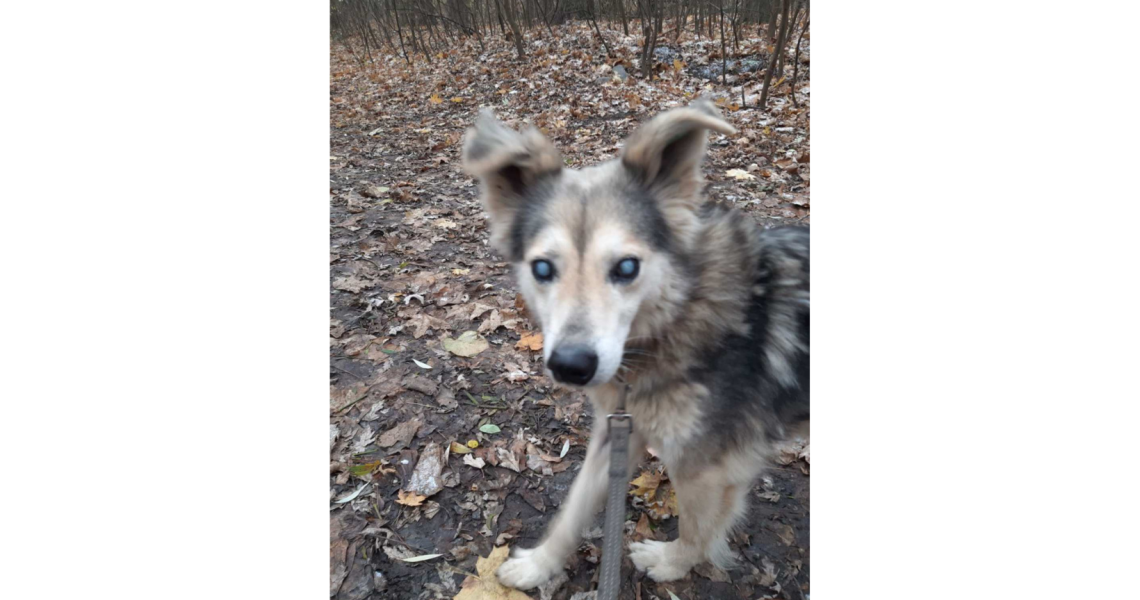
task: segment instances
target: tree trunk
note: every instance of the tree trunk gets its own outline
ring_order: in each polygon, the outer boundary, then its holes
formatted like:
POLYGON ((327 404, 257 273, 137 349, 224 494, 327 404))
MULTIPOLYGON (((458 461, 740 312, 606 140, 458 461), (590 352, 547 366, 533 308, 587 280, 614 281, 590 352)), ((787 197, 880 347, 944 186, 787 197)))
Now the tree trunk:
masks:
MULTIPOLYGON (((524 39, 518 23, 518 19, 513 6, 514 0, 502 0, 505 7, 502 12, 511 30, 519 60, 526 58, 525 51, 524 39)), ((498 7, 500 0, 495 0, 498 7)))
MULTIPOLYGON (((766 103, 772 78, 775 70, 777 54, 773 54, 770 58, 764 81, 759 107, 762 110, 766 110, 766 103)), ((781 27, 779 38, 776 44, 776 53, 782 52, 785 34, 787 27, 781 27)), ((790 0, 782 0, 783 7, 782 14, 782 20, 786 23, 790 6, 790 0)))
POLYGON ((793 105, 798 108, 798 103, 796 98, 795 87, 798 76, 798 66, 799 62, 798 58, 800 54, 800 48, 804 34, 807 30, 810 24, 810 15, 808 15, 802 28, 796 46, 794 62, 793 78, 791 84, 791 93, 793 105))
POLYGON ((768 39, 770 45, 776 41, 776 30, 777 18, 780 12, 775 5, 775 0, 770 0, 769 5, 769 19, 767 27, 768 39))

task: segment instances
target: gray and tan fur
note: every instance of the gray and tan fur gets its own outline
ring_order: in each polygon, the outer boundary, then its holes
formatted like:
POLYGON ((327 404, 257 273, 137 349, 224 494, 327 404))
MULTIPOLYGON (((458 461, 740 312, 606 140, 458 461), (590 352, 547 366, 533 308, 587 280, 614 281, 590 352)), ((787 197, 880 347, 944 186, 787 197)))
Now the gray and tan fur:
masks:
MULTIPOLYGON (((675 484, 679 505, 679 539, 667 543, 648 541, 631 544, 631 560, 656 581, 676 580, 705 559, 725 568, 733 561, 726 535, 745 511, 748 492, 770 457, 772 444, 796 430, 806 431, 809 408, 809 236, 807 228, 762 229, 740 212, 703 201, 701 169, 708 130, 731 135, 735 130, 705 101, 652 118, 628 139, 619 159, 578 171, 564 168, 559 152, 535 128, 514 132, 484 110, 465 138, 464 165, 481 183, 482 199, 489 216, 492 246, 512 262, 518 286, 544 331, 546 368, 557 381, 586 389, 598 416, 613 411, 622 385, 632 386, 626 405, 634 420, 630 456, 641 457, 647 444, 657 450, 675 484)), ((500 581, 520 589, 530 589, 555 576, 578 545, 582 530, 590 525, 604 496, 609 452, 606 420, 596 418, 587 456, 561 510, 538 547, 519 551, 498 570, 500 581)))

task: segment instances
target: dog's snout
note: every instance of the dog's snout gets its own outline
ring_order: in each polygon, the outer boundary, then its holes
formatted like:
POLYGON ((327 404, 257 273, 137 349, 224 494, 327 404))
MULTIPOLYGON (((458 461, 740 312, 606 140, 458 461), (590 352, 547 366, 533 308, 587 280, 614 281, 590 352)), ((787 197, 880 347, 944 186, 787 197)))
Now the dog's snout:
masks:
POLYGON ((585 385, 592 379, 596 371, 598 363, 598 356, 590 347, 578 345, 558 346, 551 354, 548 365, 552 372, 555 379, 560 382, 576 385, 585 385))

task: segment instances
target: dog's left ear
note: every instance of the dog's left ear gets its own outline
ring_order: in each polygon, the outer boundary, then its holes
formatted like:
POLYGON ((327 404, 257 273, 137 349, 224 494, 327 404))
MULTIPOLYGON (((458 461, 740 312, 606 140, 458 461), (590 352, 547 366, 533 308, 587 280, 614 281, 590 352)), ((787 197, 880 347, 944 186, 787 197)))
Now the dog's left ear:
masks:
POLYGON ((626 142, 621 157, 624 167, 645 187, 676 199, 690 199, 695 202, 702 181, 700 167, 705 154, 707 129, 726 134, 735 133, 735 128, 721 118, 714 106, 707 100, 701 99, 687 107, 668 111, 654 118, 635 132, 626 142))

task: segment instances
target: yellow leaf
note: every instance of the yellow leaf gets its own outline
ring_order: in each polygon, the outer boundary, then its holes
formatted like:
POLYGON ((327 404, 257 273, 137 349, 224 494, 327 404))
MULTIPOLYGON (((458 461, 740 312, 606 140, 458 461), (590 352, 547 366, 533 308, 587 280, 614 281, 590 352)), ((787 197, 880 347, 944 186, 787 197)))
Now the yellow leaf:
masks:
POLYGON ((502 563, 509 557, 509 547, 505 545, 492 550, 489 556, 485 558, 481 557, 477 560, 476 567, 478 576, 467 576, 463 583, 460 591, 453 600, 532 600, 532 598, 524 593, 504 586, 498 582, 495 572, 502 563))
POLYGON ((684 64, 680 59, 676 58, 675 58, 673 62, 673 67, 676 71, 680 71, 684 68, 684 64))
POLYGON ((450 445, 450 450, 452 454, 465 454, 470 453, 471 449, 469 447, 459 443, 453 440, 450 445))
POLYGON ((437 105, 442 103, 443 101, 441 97, 437 94, 432 94, 429 98, 429 102, 437 105))
POLYGON ((397 503, 402 505, 415 507, 416 506, 420 506, 426 498, 426 496, 422 496, 414 493, 415 492, 407 492, 399 489, 397 503))
POLYGON ((740 110, 740 106, 736 103, 732 103, 727 106, 728 109, 733 112, 740 110))
POLYGON ((472 439, 467 442, 467 447, 471 448, 472 449, 478 448, 479 444, 477 440, 472 439))
POLYGON ((461 103, 464 101, 463 98, 459 97, 453 97, 449 100, 454 103, 461 103))
POLYGON ((630 482, 636 488, 630 491, 630 495, 638 496, 648 501, 652 500, 662 479, 662 474, 652 470, 647 470, 630 482))
POLYGON ((771 133, 770 128, 768 127, 764 127, 763 132, 766 135, 770 135, 771 133))

